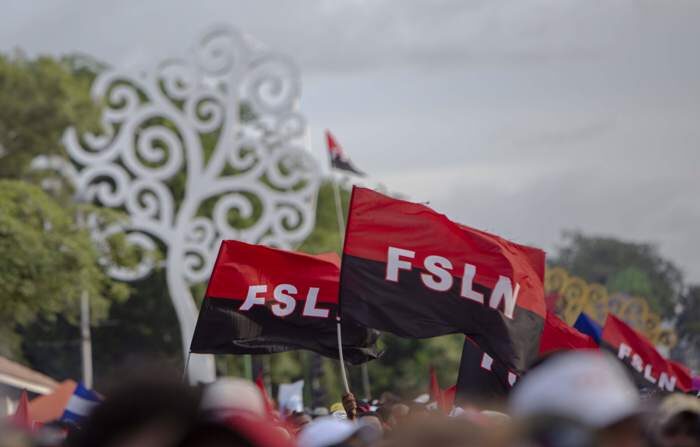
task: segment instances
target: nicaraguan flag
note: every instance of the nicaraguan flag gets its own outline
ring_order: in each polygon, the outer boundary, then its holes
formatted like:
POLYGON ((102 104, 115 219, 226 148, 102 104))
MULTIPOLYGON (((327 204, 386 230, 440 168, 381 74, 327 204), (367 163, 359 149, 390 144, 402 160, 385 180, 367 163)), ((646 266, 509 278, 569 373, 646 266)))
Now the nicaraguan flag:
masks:
POLYGON ((75 390, 68 402, 60 421, 72 422, 79 425, 102 400, 102 398, 95 392, 86 388, 82 383, 78 383, 75 390))
POLYGON ((593 338, 595 342, 599 344, 602 336, 602 327, 594 320, 586 314, 582 312, 578 317, 574 324, 574 328, 583 333, 593 338))

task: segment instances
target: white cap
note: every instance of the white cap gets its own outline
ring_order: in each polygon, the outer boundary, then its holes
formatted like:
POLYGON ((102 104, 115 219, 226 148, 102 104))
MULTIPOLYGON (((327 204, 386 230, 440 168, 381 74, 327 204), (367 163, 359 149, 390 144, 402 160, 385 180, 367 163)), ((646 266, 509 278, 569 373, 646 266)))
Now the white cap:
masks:
POLYGON ((509 400, 510 413, 515 417, 526 417, 542 414, 566 416, 595 428, 601 428, 640 412, 640 399, 637 391, 627 376, 621 364, 615 359, 607 354, 590 351, 573 351, 559 354, 525 375, 513 390, 509 400))
POLYGON ((250 381, 238 378, 221 378, 206 387, 203 393, 201 407, 205 411, 244 411, 261 416, 265 416, 266 412, 263 398, 258 388, 250 381))
POLYGON ((359 427, 347 420, 342 420, 331 416, 329 417, 321 417, 304 426, 297 439, 297 443, 299 447, 325 447, 341 443, 351 437, 359 427))

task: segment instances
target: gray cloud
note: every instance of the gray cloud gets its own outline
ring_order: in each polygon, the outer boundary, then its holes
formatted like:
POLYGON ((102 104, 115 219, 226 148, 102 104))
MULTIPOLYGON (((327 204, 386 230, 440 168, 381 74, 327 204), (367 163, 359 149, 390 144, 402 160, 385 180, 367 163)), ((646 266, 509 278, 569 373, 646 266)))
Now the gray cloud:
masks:
POLYGON ((691 280, 700 281, 700 176, 700 59, 696 56, 700 34, 700 1, 624 0, 603 3, 584 0, 448 0, 440 1, 362 0, 301 2, 206 0, 194 2, 168 0, 105 2, 86 0, 6 1, 0 23, 0 49, 7 51, 17 45, 32 54, 82 51, 115 65, 144 65, 162 56, 183 54, 207 25, 227 21, 297 60, 304 74, 302 106, 310 121, 315 153, 324 161, 322 129, 331 128, 358 165, 392 188, 431 204, 462 222, 552 250, 564 228, 657 243, 663 253, 682 266, 691 280))

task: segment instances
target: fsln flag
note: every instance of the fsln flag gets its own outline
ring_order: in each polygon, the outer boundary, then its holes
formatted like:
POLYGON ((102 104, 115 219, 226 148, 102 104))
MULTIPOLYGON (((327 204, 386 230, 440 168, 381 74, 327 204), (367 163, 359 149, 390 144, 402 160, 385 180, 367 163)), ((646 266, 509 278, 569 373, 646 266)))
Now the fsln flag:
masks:
POLYGON ((582 349, 598 349, 598 345, 593 338, 569 326, 550 311, 547 311, 545 323, 542 334, 540 344, 539 355, 545 355, 556 351, 582 349))
MULTIPOLYGON (((338 301, 339 259, 337 255, 309 255, 231 240, 222 241, 195 329, 190 349, 192 353, 237 354, 267 354, 299 349, 307 349, 332 358, 338 358, 336 319, 338 301)), ((342 325, 344 358, 355 365, 378 357, 375 347, 378 333, 348 322, 342 325)))
POLYGON ((665 392, 681 391, 686 393, 692 391, 692 378, 687 370, 667 360, 659 353, 651 342, 620 319, 610 314, 607 318, 602 333, 601 346, 610 350, 627 366, 640 389, 657 388, 665 392))
POLYGON ((484 351, 470 338, 466 336, 463 348, 456 387, 456 394, 455 398, 457 403, 467 403, 471 405, 480 404, 490 404, 505 397, 518 380, 519 375, 493 355, 484 351))
POLYGON ((338 143, 330 131, 326 130, 325 134, 327 142, 327 148, 332 168, 352 173, 359 176, 366 176, 363 172, 356 168, 350 159, 344 152, 342 148, 338 143))
POLYGON ((61 421, 74 423, 79 426, 83 421, 102 400, 102 398, 95 392, 85 387, 82 383, 78 383, 74 392, 67 404, 63 414, 61 417, 61 421))
POLYGON ((545 309, 543 285, 544 269, 544 251, 513 243, 497 236, 461 225, 423 205, 391 198, 368 189, 355 187, 352 194, 342 263, 340 300, 344 320, 352 320, 364 326, 411 338, 424 338, 462 332, 517 373, 523 372, 537 356, 545 309))

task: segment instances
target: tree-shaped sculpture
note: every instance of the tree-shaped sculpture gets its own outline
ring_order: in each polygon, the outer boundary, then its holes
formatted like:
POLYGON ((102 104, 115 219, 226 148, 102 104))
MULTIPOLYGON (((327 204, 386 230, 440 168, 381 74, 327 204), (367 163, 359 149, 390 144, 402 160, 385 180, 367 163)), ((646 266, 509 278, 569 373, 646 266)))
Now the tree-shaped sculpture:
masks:
MULTIPOLYGON (((92 231, 98 241, 119 230, 127 232, 129 241, 146 250, 164 249, 167 284, 180 324, 183 347, 187 353, 198 313, 189 287, 208 279, 221 239, 234 239, 289 248, 305 239, 314 226, 316 201, 320 178, 318 166, 303 145, 306 123, 297 110, 300 87, 299 72, 286 57, 271 52, 231 28, 223 26, 207 32, 195 48, 193 60, 171 59, 163 61, 151 70, 134 72, 111 70, 99 74, 92 87, 93 98, 106 102, 102 118, 103 133, 79 135, 75 128, 68 128, 63 139, 70 161, 45 157, 35 160, 35 168, 58 170, 72 182, 79 199, 126 211, 130 218, 128 224, 92 231)), ((191 381, 211 381, 215 374, 213 359, 209 356, 193 355, 189 368, 191 381)), ((112 277, 128 281, 148 276, 154 266, 149 256, 135 269, 125 269, 113 264, 107 266, 112 277)))

